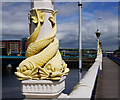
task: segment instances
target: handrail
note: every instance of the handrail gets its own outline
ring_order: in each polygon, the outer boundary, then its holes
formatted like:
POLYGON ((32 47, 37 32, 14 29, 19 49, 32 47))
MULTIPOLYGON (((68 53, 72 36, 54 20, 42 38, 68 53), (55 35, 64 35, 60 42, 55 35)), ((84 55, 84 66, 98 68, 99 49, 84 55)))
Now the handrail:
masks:
POLYGON ((95 61, 93 65, 91 67, 86 73, 80 81, 74 88, 70 94, 69 95, 70 98, 91 98, 92 96, 92 95, 94 88, 96 80, 100 67, 102 62, 101 63, 102 59, 102 56, 98 56, 95 61))
POLYGON ((112 55, 107 55, 107 57, 115 62, 119 65, 120 65, 120 58, 116 57, 112 55))

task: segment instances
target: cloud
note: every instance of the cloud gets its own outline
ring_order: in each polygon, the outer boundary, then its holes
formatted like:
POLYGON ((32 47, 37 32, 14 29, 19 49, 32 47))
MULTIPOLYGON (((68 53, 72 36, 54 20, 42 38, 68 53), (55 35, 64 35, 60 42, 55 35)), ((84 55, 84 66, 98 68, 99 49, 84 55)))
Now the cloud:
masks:
MULTIPOLYGON (((99 14, 95 16, 99 16, 99 15, 103 17, 103 19, 100 19, 102 20, 98 22, 98 27, 101 32, 101 40, 103 45, 103 49, 106 50, 108 49, 113 50, 117 49, 118 45, 118 17, 112 13, 108 11, 109 12, 100 11, 96 10, 98 11, 95 11, 92 13, 91 14, 96 15, 94 14, 99 14)), ((96 38, 95 33, 97 29, 97 22, 93 19, 92 19, 90 14, 89 15, 89 11, 87 15, 87 11, 86 13, 87 17, 88 15, 87 20, 83 18, 82 23, 82 34, 84 47, 87 48, 85 47, 89 48, 88 44, 91 45, 91 43, 95 45, 93 45, 90 47, 94 48, 96 47, 96 38), (89 16, 90 15, 90 18, 89 16)))
POLYGON ((76 23, 61 23, 63 24, 58 24, 58 28, 57 37, 60 41, 60 47, 63 47, 68 48, 66 47, 71 48, 78 48, 78 24, 76 23))
POLYGON ((73 16, 77 14, 78 12, 78 3, 72 2, 67 3, 66 1, 66 3, 62 3, 56 2, 55 5, 55 9, 59 10, 58 11, 58 15, 56 16, 63 17, 70 17, 72 15, 73 16))
POLYGON ((3 39, 13 39, 17 38, 19 39, 21 38, 29 35, 28 28, 28 20, 27 16, 28 18, 28 13, 30 8, 29 5, 30 7, 29 3, 9 3, 5 2, 4 4, 3 2, 2 8, 3 6, 2 15, 2 35, 3 39), (8 36, 10 37, 5 37, 8 36))
MULTIPOLYGON (((109 49, 113 50, 117 49, 117 45, 118 27, 118 21, 117 14, 113 13, 111 9, 108 11, 103 11, 99 9, 93 10, 93 12, 88 11, 87 9, 90 8, 90 4, 86 3, 85 11, 83 8, 82 13, 82 43, 83 43, 82 47, 85 48, 96 48, 96 44, 97 44, 95 33, 97 29, 97 25, 96 18, 97 18, 101 16, 104 18, 100 21, 99 21, 98 25, 101 32, 101 39, 103 46, 103 48, 104 50, 109 49)), ((78 22, 79 24, 78 15, 78 8, 77 3, 57 3, 59 2, 55 3, 55 9, 59 10, 58 11, 57 16, 57 33, 56 35, 59 40, 60 40, 60 47, 63 48, 78 48, 78 22)), ((3 7, 2 18, 3 16, 2 23, 3 39, 19 39, 26 36, 29 36, 28 28, 28 13, 30 9, 30 4, 28 3, 3 3, 3 7)), ((102 4, 103 7, 106 4, 102 4)))
MULTIPOLYGON (((95 35, 95 33, 97 30, 97 18, 101 16, 103 17, 101 21, 99 19, 98 24, 98 26, 101 32, 101 40, 103 45, 103 49, 106 50, 108 49, 113 50, 117 49, 118 45, 118 16, 113 10, 113 12, 110 10, 103 11, 99 9, 100 10, 95 10, 92 12, 88 12, 87 10, 83 11, 82 12, 82 47, 85 48, 96 48, 97 46, 97 39, 95 35)), ((70 19, 69 16, 71 15, 67 14, 68 21, 66 21, 66 22, 59 19, 61 21, 59 21, 57 37, 60 39, 60 46, 63 47, 73 47, 78 48, 78 16, 73 18, 76 20, 69 20, 70 19)), ((102 3, 102 7, 103 6, 108 3, 102 3)), ((64 9, 66 9, 65 6, 64 9)), ((88 9, 87 7, 86 9, 88 9)), ((71 13, 73 13, 72 11, 71 13)), ((72 19, 72 17, 70 18, 72 19)), ((63 10, 63 7, 62 8, 63 10)))

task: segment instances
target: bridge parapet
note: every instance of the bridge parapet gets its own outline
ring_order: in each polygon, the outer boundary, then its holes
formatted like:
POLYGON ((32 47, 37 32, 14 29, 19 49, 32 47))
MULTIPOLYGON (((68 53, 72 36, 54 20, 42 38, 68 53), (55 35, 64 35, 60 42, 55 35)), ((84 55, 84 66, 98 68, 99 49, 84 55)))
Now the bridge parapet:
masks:
POLYGON ((98 55, 94 63, 91 67, 86 73, 80 81, 74 88, 73 90, 69 95, 70 98, 91 98, 92 97, 96 82, 98 78, 99 72, 101 69, 102 71, 102 54, 98 55))
POLYGON ((102 70, 102 59, 103 55, 101 54, 96 56, 98 57, 94 60, 97 62, 100 62, 100 70, 102 70))

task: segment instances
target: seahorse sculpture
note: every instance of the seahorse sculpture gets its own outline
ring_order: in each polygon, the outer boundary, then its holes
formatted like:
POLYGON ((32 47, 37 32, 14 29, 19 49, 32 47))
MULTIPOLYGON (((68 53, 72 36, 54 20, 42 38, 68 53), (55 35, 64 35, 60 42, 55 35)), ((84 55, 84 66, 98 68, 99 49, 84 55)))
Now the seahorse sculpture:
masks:
POLYGON ((41 27, 41 26, 44 22, 45 17, 45 13, 37 10, 38 9, 34 9, 33 14, 33 16, 29 15, 31 14, 28 15, 29 19, 29 22, 30 36, 27 41, 28 43, 28 47, 26 53, 26 59, 21 62, 17 68, 17 72, 14 73, 18 76, 18 80, 35 79, 40 80, 38 79, 44 80, 42 79, 60 80, 62 76, 67 75, 68 75, 69 69, 68 67, 67 69, 67 65, 62 59, 58 47, 59 49, 59 42, 57 38, 55 38, 56 32, 57 31, 56 26, 56 15, 57 11, 56 11, 51 15, 53 16, 49 16, 49 21, 51 22, 52 28, 52 32, 48 35, 39 40, 36 41, 37 38, 39 34, 41 27), (37 26, 32 34, 31 32, 31 20, 34 24, 38 25, 37 26))

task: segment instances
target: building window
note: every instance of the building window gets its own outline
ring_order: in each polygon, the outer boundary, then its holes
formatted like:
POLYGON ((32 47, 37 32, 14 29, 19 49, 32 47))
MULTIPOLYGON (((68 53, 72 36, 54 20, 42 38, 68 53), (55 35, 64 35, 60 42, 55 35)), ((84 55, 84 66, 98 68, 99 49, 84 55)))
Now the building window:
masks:
POLYGON ((13 52, 18 52, 18 43, 10 43, 10 51, 13 52))
POLYGON ((0 43, 0 48, 4 48, 5 46, 5 44, 1 42, 0 43))

